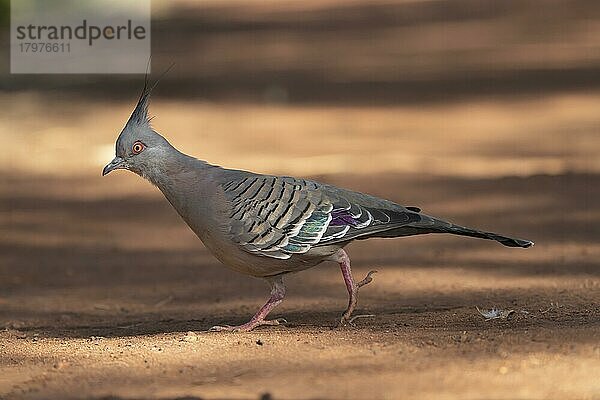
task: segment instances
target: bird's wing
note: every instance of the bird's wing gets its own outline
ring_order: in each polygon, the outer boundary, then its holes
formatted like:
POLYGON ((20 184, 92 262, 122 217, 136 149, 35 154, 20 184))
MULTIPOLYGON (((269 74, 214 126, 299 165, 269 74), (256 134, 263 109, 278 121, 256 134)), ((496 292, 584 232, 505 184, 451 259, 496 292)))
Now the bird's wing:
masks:
POLYGON ((350 241, 357 238, 395 228, 420 220, 419 214, 390 202, 360 193, 347 191, 312 181, 287 177, 255 175, 247 175, 229 180, 221 185, 227 199, 230 203, 230 233, 234 241, 246 251, 263 256, 286 259, 295 254, 304 254, 314 247, 350 241))

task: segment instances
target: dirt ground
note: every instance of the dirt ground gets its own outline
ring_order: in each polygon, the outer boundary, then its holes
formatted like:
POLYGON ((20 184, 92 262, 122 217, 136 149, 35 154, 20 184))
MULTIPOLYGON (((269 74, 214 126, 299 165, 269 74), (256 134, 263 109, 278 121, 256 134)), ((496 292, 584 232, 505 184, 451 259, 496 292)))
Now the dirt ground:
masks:
POLYGON ((541 100, 499 101, 413 107, 272 107, 154 102, 155 125, 180 148, 213 162, 262 171, 301 175, 386 197, 459 223, 531 239, 537 244, 528 250, 506 248, 488 241, 441 236, 358 242, 347 247, 358 279, 371 269, 380 270, 372 283, 361 290, 358 313, 374 315, 346 328, 332 328, 348 300, 338 267, 328 263, 288 278, 288 296, 272 316, 286 318, 289 324, 239 334, 203 332, 215 324, 245 322, 268 296, 264 282, 231 272, 214 260, 156 190, 136 176, 123 172, 100 178, 100 167, 112 157, 112 142, 130 109, 130 103, 94 104, 95 114, 82 112, 84 106, 59 100, 48 105, 31 94, 0 99, 12 119, 0 121, 4 152, 0 206, 0 399, 60 399, 83 398, 331 399, 398 398, 427 399, 481 399, 600 398, 600 244, 600 169, 598 165, 598 96, 563 95, 541 100), (509 319, 485 320, 475 308, 514 310, 509 319), (41 118, 19 118, 26 112, 41 118), (237 140, 224 139, 234 131, 237 140))

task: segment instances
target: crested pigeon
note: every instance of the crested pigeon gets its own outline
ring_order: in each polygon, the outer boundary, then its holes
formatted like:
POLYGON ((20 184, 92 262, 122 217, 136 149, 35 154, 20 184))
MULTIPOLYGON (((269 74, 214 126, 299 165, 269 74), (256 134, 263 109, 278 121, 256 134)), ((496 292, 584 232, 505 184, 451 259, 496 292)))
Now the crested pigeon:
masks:
POLYGON ((352 314, 356 306, 359 287, 372 281, 372 270, 363 280, 356 282, 351 274, 350 260, 343 248, 352 241, 373 238, 389 238, 432 233, 445 233, 494 240, 506 246, 528 248, 533 242, 460 226, 422 213, 419 208, 402 206, 391 201, 309 180, 285 176, 263 175, 245 171, 222 168, 184 154, 176 149, 162 136, 152 129, 148 115, 148 104, 151 90, 145 85, 137 104, 116 142, 116 156, 102 171, 103 176, 116 169, 127 169, 145 178, 158 187, 177 212, 215 257, 228 267, 241 273, 265 279, 271 286, 270 298, 247 323, 237 326, 214 326, 212 331, 249 331, 261 325, 280 325, 282 319, 266 320, 267 314, 281 302, 285 295, 284 275, 313 267, 325 261, 332 261, 339 264, 349 296, 348 305, 338 324, 343 325, 352 321, 352 314))

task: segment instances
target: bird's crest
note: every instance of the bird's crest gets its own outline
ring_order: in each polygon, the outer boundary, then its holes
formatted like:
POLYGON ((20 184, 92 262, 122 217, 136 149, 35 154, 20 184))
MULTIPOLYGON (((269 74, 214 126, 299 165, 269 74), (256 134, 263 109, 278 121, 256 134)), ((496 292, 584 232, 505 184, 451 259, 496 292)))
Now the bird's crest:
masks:
POLYGON ((150 66, 150 61, 149 59, 145 75, 144 84, 141 95, 126 125, 132 125, 143 126, 145 125, 149 126, 152 118, 148 116, 148 108, 150 96, 153 89, 157 86, 159 82, 173 67, 174 63, 169 66, 159 77, 153 85, 149 87, 149 75, 148 70, 150 66))

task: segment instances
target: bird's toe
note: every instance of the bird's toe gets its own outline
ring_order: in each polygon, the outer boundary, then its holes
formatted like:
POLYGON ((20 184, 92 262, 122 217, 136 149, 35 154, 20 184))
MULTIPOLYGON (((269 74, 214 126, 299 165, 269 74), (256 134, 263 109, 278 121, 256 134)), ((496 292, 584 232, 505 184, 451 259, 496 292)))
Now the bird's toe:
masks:
POLYGON ((214 332, 229 331, 233 331, 235 327, 233 327, 229 325, 220 326, 216 325, 218 326, 214 326, 209 329, 208 332, 214 332))
POLYGON ((364 279, 356 283, 356 286, 359 288, 372 282, 373 280, 372 275, 378 272, 377 270, 372 270, 368 272, 364 279))

